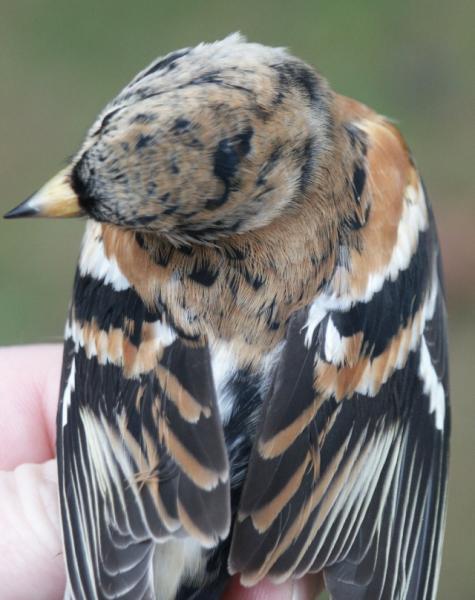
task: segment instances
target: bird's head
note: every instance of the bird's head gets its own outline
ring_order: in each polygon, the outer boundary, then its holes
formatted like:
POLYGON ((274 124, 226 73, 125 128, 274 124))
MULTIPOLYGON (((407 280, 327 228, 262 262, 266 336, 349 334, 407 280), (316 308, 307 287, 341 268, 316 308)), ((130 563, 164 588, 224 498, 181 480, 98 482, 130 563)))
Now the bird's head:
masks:
POLYGON ((85 214, 97 220, 136 230, 156 232, 178 241, 211 241, 219 237, 252 230, 266 225, 288 210, 293 210, 311 189, 321 160, 331 145, 330 92, 325 82, 311 68, 282 49, 248 43, 237 34, 220 41, 174 52, 156 61, 137 75, 101 113, 89 131, 80 150, 70 164, 38 192, 6 216, 73 216, 85 214))

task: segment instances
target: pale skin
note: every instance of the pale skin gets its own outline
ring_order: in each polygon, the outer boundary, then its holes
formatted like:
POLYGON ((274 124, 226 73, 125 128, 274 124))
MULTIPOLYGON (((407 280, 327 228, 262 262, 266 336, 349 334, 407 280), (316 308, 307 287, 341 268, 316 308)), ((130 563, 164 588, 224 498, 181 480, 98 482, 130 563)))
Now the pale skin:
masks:
MULTIPOLYGON (((55 423, 59 389, 62 349, 61 345, 36 345, 30 346, 0 348, 0 584, 0 593, 3 600, 56 600, 62 598, 65 584, 65 574, 62 554, 55 454, 55 423)), ((301 580, 276 586, 265 580, 255 588, 242 588, 236 578, 233 579, 222 600, 311 600, 315 598, 318 586, 315 577, 308 577, 301 580)))

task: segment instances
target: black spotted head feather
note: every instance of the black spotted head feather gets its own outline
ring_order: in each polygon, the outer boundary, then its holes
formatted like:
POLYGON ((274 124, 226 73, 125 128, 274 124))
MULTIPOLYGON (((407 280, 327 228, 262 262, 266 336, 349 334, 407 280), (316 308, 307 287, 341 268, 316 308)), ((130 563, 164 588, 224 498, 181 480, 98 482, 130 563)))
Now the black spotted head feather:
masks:
POLYGON ((73 164, 71 179, 83 208, 95 219, 136 229, 160 232, 175 240, 211 240, 217 237, 262 227, 298 202, 318 168, 319 158, 330 147, 328 109, 330 94, 325 82, 309 67, 282 49, 248 43, 238 34, 220 41, 174 52, 156 61, 136 76, 104 110, 95 122, 73 164))

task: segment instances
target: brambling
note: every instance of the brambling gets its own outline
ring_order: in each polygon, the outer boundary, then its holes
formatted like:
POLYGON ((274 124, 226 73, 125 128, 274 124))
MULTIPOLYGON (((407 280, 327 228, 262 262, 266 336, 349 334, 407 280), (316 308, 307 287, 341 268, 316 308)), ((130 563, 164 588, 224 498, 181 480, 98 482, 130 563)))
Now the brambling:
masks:
POLYGON ((78 599, 218 599, 231 574, 240 574, 241 583, 249 587, 267 576, 276 582, 320 572, 332 599, 425 599, 435 598, 444 528, 449 426, 446 316, 438 241, 428 197, 408 148, 394 125, 362 104, 339 95, 312 68, 283 49, 266 47, 233 35, 221 41, 173 52, 140 72, 99 115, 70 165, 7 216, 88 217, 66 329, 57 440, 61 511, 68 578, 67 597, 78 599))

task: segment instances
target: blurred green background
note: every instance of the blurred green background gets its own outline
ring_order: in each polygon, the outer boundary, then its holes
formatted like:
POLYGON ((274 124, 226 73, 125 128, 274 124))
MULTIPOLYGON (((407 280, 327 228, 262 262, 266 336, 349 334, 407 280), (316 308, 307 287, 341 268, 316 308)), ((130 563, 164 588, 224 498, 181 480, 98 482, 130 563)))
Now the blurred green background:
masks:
MULTIPOLYGON (((0 0, 0 209, 4 213, 56 172, 75 151, 97 112, 135 73, 158 55, 204 40, 212 41, 238 29, 254 41, 290 47, 291 51, 315 65, 339 92, 352 96, 397 120, 413 150, 433 201, 441 235, 446 269, 451 333, 453 420, 453 433, 448 525, 439 599, 473 599, 475 595, 475 479, 473 470, 475 422, 474 361, 475 329, 474 131, 475 83, 474 2, 397 1, 270 1, 121 1, 0 0)), ((0 221, 0 344, 60 341, 83 226, 83 222, 0 221)))

